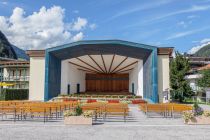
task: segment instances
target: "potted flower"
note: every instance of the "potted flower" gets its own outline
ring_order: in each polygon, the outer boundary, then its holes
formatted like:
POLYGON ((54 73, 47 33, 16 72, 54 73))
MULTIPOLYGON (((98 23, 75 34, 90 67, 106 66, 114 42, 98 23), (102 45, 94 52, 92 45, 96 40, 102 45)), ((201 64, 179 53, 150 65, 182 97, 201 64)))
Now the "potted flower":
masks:
POLYGON ((185 125, 186 124, 190 123, 188 122, 191 121, 194 117, 194 113, 192 112, 183 112, 183 117, 185 125))
POLYGON ((201 115, 193 116, 195 115, 191 112, 192 113, 184 113, 183 117, 186 124, 210 124, 210 112, 208 111, 203 111, 205 112, 201 115))
POLYGON ((184 112, 183 114, 184 122, 187 124, 210 124, 210 111, 203 111, 196 102, 193 107, 194 107, 193 112, 184 112))
POLYGON ((64 124, 69 125, 92 125, 92 121, 93 111, 85 111, 83 112, 81 107, 79 106, 77 106, 75 110, 68 110, 64 112, 64 124))

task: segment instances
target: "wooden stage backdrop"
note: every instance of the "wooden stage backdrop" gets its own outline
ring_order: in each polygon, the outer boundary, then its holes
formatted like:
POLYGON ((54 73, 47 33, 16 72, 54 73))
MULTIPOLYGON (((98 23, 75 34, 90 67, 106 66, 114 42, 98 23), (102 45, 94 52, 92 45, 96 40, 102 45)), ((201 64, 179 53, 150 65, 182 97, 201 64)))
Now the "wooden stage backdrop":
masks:
POLYGON ((86 92, 128 92, 129 86, 129 74, 91 74, 87 73, 86 76, 86 92))

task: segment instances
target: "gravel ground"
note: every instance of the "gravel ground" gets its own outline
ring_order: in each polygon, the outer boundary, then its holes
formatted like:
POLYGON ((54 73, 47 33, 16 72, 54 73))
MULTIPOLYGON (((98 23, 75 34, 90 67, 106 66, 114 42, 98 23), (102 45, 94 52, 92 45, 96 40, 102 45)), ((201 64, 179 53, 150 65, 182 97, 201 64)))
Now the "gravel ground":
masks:
POLYGON ((210 126, 197 126, 177 125, 171 126, 173 125, 153 125, 155 126, 149 125, 128 125, 130 126, 124 125, 109 125, 87 126, 75 126, 53 125, 27 125, 15 124, 11 125, 0 125, 0 139, 5 140, 34 140, 38 139, 43 140, 61 140, 59 139, 68 140, 119 140, 159 140, 210 140, 210 126))
POLYGON ((38 139, 45 140, 61 140, 59 139, 68 140, 129 140, 189 140, 210 140, 210 125, 184 125, 182 118, 171 119, 173 118, 161 118, 160 116, 156 116, 153 118, 148 118, 141 112, 140 112, 136 106, 130 106, 131 113, 128 121, 124 122, 122 118, 110 118, 105 122, 100 121, 100 120, 96 122, 96 125, 90 126, 68 126, 64 125, 62 119, 57 121, 50 122, 44 123, 41 121, 21 121, 17 122, 9 121, 0 121, 0 140, 34 140, 38 139))

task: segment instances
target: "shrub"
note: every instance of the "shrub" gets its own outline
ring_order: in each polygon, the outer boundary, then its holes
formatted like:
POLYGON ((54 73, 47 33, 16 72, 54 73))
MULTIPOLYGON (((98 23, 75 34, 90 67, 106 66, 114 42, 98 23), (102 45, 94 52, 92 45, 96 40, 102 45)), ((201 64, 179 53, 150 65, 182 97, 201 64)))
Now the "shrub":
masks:
POLYGON ((195 102, 193 106, 194 115, 202 115, 203 113, 203 109, 199 106, 197 102, 195 102))
POLYGON ((28 100, 29 90, 27 89, 2 89, 1 93, 0 94, 0 100, 28 100))
POLYGON ((186 122, 187 122, 192 119, 194 118, 194 116, 193 112, 183 112, 183 117, 185 121, 186 122))
POLYGON ((203 114, 203 116, 208 117, 210 117, 210 111, 204 111, 203 114))
POLYGON ((74 101, 78 101, 78 99, 68 98, 64 98, 63 101, 65 102, 69 102, 67 101, 71 102, 74 101))
POLYGON ((83 116, 88 118, 93 116, 94 112, 95 111, 87 110, 89 111, 84 111, 83 116))
POLYGON ((83 112, 81 107, 79 106, 77 106, 75 110, 76 114, 76 116, 80 116, 83 112))
POLYGON ((128 95, 127 98, 128 99, 134 98, 134 96, 132 95, 128 95))
POLYGON ((64 112, 64 117, 72 116, 76 116, 76 112, 72 110, 68 110, 64 112))
POLYGON ((133 102, 124 100, 120 102, 126 104, 131 104, 133 102))
POLYGON ((119 95, 119 98, 125 98, 125 96, 123 95, 119 95))
POLYGON ((113 95, 112 98, 118 98, 118 95, 113 95))
POLYGON ((137 96, 134 97, 136 98, 140 98, 141 100, 142 96, 137 95, 137 96))

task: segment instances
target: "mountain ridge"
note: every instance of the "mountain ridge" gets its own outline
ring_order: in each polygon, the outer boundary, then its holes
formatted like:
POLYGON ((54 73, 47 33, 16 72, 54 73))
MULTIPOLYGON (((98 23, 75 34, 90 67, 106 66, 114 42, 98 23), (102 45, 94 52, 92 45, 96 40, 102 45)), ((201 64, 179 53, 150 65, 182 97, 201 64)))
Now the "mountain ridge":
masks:
POLYGON ((194 56, 201 57, 210 57, 210 44, 208 44, 202 47, 197 51, 195 52, 194 56))
POLYGON ((3 33, 0 30, 0 57, 3 58, 11 59, 22 60, 29 60, 29 58, 27 54, 26 54, 24 50, 21 49, 16 46, 11 44, 3 33))

